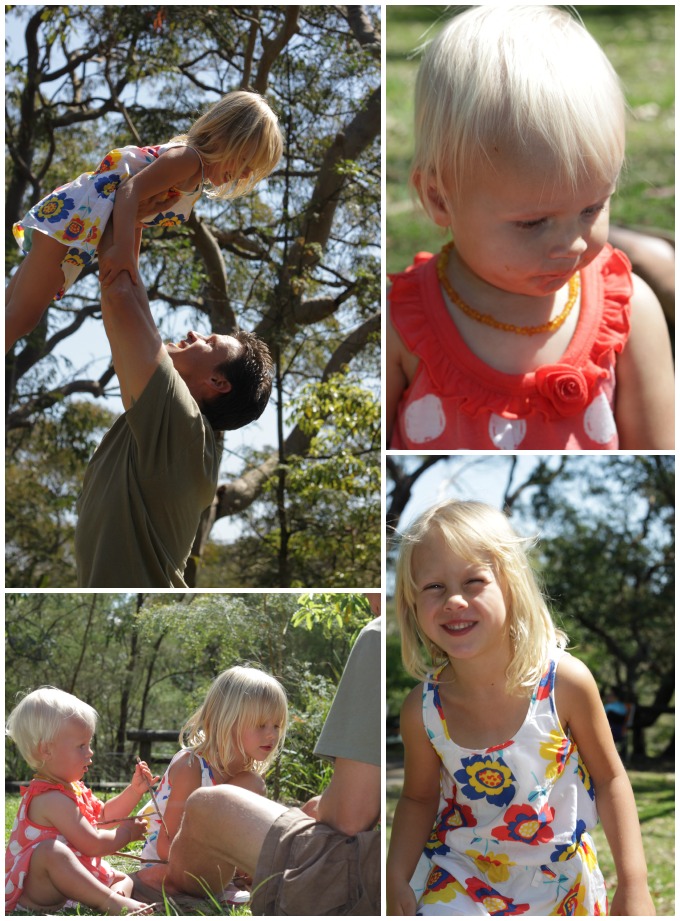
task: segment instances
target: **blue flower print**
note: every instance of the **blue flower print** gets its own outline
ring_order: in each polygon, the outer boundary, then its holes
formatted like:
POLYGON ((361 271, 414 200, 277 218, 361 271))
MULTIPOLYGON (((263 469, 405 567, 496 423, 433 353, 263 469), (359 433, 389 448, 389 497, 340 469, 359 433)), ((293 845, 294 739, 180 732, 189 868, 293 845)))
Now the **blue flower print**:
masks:
POLYGON ((508 805, 514 798, 516 778, 500 756, 495 760, 487 755, 479 755, 475 754, 470 757, 461 759, 462 769, 454 773, 455 778, 461 786, 461 793, 472 800, 485 798, 491 803, 498 806, 508 805))
POLYGON ((75 203, 73 199, 68 197, 66 192, 56 193, 56 192, 46 198, 32 209, 33 213, 37 221, 46 221, 53 224, 63 221, 75 207, 75 203))
POLYGON ((108 198, 115 193, 121 181, 121 175, 110 172, 99 177, 95 182, 95 188, 99 196, 103 198, 108 198))
POLYGON ((569 843, 560 845, 557 845, 550 857, 551 862, 560 862, 570 860, 578 850, 581 844, 581 839, 586 830, 586 823, 580 818, 576 824, 576 828, 569 843))

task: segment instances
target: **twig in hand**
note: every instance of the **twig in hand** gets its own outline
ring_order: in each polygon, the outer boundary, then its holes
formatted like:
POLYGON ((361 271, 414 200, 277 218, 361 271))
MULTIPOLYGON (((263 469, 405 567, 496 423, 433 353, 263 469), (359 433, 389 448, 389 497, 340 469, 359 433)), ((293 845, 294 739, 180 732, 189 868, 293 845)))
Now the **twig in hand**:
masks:
MULTIPOLYGON (((151 798, 167 836, 169 840, 170 838, 169 832, 163 816, 161 812, 152 786, 144 774, 141 774, 151 796, 151 798)), ((141 759, 136 755, 136 760, 137 764, 141 764, 141 759)))
POLYGON ((95 821, 95 826, 99 826, 111 824, 117 824, 126 821, 134 821, 138 818, 146 818, 153 815, 159 815, 159 812, 147 812, 140 816, 130 816, 119 818, 96 822, 95 821))
POLYGON ((146 858, 131 853, 125 852, 114 852, 112 856, 119 856, 138 861, 148 863, 166 864, 169 862, 165 860, 146 858))

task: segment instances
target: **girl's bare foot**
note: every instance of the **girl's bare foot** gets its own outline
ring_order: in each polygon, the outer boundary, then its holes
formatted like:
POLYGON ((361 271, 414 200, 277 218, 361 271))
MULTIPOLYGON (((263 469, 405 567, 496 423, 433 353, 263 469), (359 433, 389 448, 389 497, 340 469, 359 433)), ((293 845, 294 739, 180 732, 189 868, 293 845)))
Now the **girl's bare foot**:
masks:
POLYGON ((142 915, 152 914, 153 910, 153 906, 143 902, 138 901, 115 892, 111 892, 110 896, 101 907, 107 913, 111 915, 133 914, 142 915))

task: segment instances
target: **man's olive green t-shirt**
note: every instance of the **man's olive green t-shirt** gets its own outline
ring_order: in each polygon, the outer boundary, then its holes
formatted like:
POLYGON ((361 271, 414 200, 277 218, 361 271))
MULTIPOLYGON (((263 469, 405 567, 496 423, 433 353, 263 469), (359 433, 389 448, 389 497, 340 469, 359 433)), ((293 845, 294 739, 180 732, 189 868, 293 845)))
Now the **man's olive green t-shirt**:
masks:
POLYGON ((332 760, 338 757, 378 766, 382 764, 381 725, 381 704, 382 696, 381 673, 381 619, 378 617, 367 624, 360 633, 349 655, 331 707, 314 750, 315 755, 332 760))
POLYGON ((186 587, 183 576, 202 512, 212 503, 215 493, 220 459, 214 433, 167 354, 163 352, 161 362, 136 403, 115 422, 94 453, 85 475, 82 492, 77 503, 78 517, 75 545, 79 587, 121 588, 186 587))

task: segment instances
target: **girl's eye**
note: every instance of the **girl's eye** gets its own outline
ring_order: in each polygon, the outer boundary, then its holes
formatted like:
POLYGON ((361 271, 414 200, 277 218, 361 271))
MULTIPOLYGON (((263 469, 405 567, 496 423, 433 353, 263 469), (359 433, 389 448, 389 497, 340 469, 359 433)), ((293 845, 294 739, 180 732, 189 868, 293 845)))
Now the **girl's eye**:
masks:
POLYGON ((582 213, 585 217, 589 218, 593 218, 602 212, 605 208, 605 204, 604 203, 595 205, 585 209, 582 213))
POLYGON ((545 218, 535 219, 537 220, 525 221, 519 221, 515 222, 516 226, 520 229, 525 230, 529 230, 537 228, 545 224, 546 220, 545 218))

